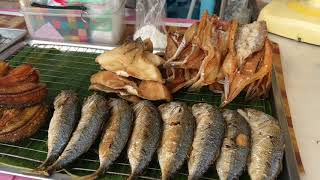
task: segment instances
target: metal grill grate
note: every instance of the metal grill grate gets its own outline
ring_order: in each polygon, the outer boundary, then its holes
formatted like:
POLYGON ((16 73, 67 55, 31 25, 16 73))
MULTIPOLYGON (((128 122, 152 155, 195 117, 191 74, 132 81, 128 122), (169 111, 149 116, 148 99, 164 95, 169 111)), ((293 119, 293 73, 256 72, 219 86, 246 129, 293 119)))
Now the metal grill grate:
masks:
MULTIPOLYGON (((87 90, 90 83, 90 76, 99 70, 99 65, 95 63, 95 57, 105 50, 99 49, 73 46, 38 44, 25 47, 20 51, 9 58, 11 66, 17 66, 23 63, 28 63, 39 69, 41 74, 41 81, 47 83, 49 90, 48 103, 52 104, 54 97, 62 90, 67 89, 71 89, 75 91, 82 97, 88 96, 91 92, 87 90)), ((46 142, 47 140, 47 125, 31 138, 26 139, 16 144, 12 144, 0 143, 0 163, 2 163, 14 166, 32 169, 36 167, 46 158, 47 148, 46 142)), ((93 172, 99 165, 98 155, 95 151, 97 144, 86 153, 68 167, 63 173, 67 172, 76 175, 86 175, 93 172)), ((183 91, 174 95, 174 99, 184 101, 190 105, 197 102, 206 102, 218 105, 220 102, 220 95, 214 94, 204 88, 204 89, 196 93, 183 91)), ((124 151, 107 173, 104 179, 125 179, 130 173, 130 167, 124 151)), ((250 107, 258 109, 268 113, 272 114, 272 98, 262 99, 249 103, 244 101, 244 97, 240 96, 227 107, 232 109, 250 107)), ((159 179, 161 173, 157 162, 156 156, 144 174, 139 178, 146 179, 159 179)), ((218 179, 216 172, 212 166, 202 179, 218 179)), ((187 166, 185 165, 173 179, 186 179, 187 175, 187 166)), ((240 179, 249 179, 246 174, 240 179)))
POLYGON ((8 47, 8 46, 12 41, 12 39, 7 37, 5 37, 0 34, 0 52, 4 50, 4 49, 8 47))
POLYGON ((23 38, 26 33, 26 30, 12 29, 4 28, 0 28, 0 53, 2 52, 9 47, 22 38, 23 38))
POLYGON ((0 36, 0 47, 7 44, 11 41, 11 38, 7 38, 2 36, 0 36))

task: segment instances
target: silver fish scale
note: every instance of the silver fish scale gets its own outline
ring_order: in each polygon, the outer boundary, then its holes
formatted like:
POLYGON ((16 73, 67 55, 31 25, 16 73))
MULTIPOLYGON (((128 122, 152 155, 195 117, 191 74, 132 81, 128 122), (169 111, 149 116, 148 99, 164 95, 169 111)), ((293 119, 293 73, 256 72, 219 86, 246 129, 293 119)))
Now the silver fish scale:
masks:
POLYGON ((251 155, 250 160, 248 164, 248 171, 251 179, 275 179, 279 174, 282 168, 282 161, 284 149, 284 140, 283 133, 280 128, 278 122, 272 117, 260 111, 252 109, 238 110, 238 112, 246 119, 249 124, 251 128, 252 144, 251 155))
POLYGON ((55 99, 54 103, 54 107, 55 111, 54 110, 53 116, 50 122, 48 132, 48 151, 47 158, 44 163, 39 167, 41 168, 46 167, 52 164, 56 160, 67 144, 75 127, 77 120, 78 122, 77 116, 79 104, 79 100, 76 94, 72 91, 62 91, 55 99))
POLYGON ((53 165, 48 168, 48 171, 52 171, 63 167, 69 163, 73 161, 88 150, 94 142, 100 133, 108 111, 108 106, 107 108, 106 100, 101 96, 95 94, 90 96, 86 99, 82 108, 81 117, 78 125, 65 149, 58 159, 53 165))
POLYGON ((110 104, 111 112, 111 116, 107 124, 99 146, 99 154, 100 160, 104 159, 105 162, 107 160, 112 162, 119 156, 125 145, 129 137, 131 130, 133 118, 133 114, 132 109, 128 103, 124 100, 120 99, 113 99, 110 104))
POLYGON ((141 173, 151 161, 154 153, 156 150, 160 139, 161 133, 161 118, 160 114, 155 106, 149 101, 141 101, 134 106, 134 110, 135 118, 134 127, 128 147, 128 157, 131 167, 131 177, 132 177, 141 173))
POLYGON ((131 106, 125 100, 121 99, 112 99, 109 104, 111 109, 110 118, 105 127, 103 135, 99 145, 99 153, 100 165, 98 169, 91 175, 86 176, 88 177, 83 177, 83 179, 94 179, 103 174, 110 166, 119 156, 126 144, 130 135, 131 130, 132 126, 133 116, 133 112, 131 106))
POLYGON ((245 120, 237 111, 233 110, 224 110, 223 115, 224 118, 227 123, 227 129, 221 150, 221 153, 217 161, 216 166, 217 172, 221 180, 234 179, 238 179, 244 170, 246 166, 247 160, 250 150, 250 128, 248 124, 245 120), (237 137, 244 138, 241 140, 244 140, 243 144, 237 144, 237 137))
POLYGON ((163 180, 169 179, 182 165, 187 157, 187 155, 190 149, 192 144, 194 125, 195 124, 193 116, 188 107, 185 103, 179 102, 169 102, 171 103, 164 104, 159 107, 164 125, 163 128, 163 133, 161 143, 158 149, 158 157, 163 180))
POLYGON ((188 163, 189 175, 189 179, 198 179, 206 172, 209 167, 215 160, 219 153, 223 138, 225 129, 225 122, 220 111, 219 111, 217 107, 210 105, 206 103, 199 103, 192 106, 192 112, 197 122, 197 126, 194 139, 193 141, 191 155, 188 163))

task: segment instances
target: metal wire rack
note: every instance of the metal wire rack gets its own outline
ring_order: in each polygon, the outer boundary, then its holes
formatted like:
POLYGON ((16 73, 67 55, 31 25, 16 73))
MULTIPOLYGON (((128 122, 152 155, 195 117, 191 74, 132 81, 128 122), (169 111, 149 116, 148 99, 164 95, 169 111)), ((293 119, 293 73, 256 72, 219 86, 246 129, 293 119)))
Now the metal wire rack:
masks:
MULTIPOLYGON (((90 83, 90 76, 99 70, 99 65, 94 62, 97 54, 102 53, 105 49, 49 44, 33 44, 25 47, 10 57, 9 61, 12 66, 17 66, 23 63, 28 63, 39 69, 41 76, 41 81, 47 84, 49 89, 48 99, 48 103, 52 104, 53 99, 61 90, 72 89, 82 97, 88 96, 91 92, 87 91, 90 83)), ((26 139, 16 144, 12 144, 0 143, 0 162, 7 165, 32 169, 36 167, 46 158, 47 150, 47 125, 43 128, 31 138, 26 139)), ((94 145, 90 150, 69 166, 61 173, 70 173, 74 175, 87 175, 97 169, 99 165, 98 155, 95 151, 98 145, 94 145)), ((206 89, 204 89, 199 92, 189 92, 183 91, 174 95, 174 99, 186 102, 190 105, 197 102, 206 102, 218 105, 220 102, 220 95, 214 94, 206 89)), ((273 115, 273 103, 272 98, 262 99, 249 103, 244 101, 244 97, 240 96, 227 107, 232 109, 250 107, 258 109, 273 115)), ((108 171, 104 179, 125 179, 130 173, 130 166, 126 157, 125 150, 115 163, 108 171)), ((161 174, 159 166, 155 157, 145 173, 139 178, 144 179, 159 179, 161 174)), ((218 179, 215 169, 211 167, 208 172, 204 175, 202 179, 218 179)), ((185 164, 177 174, 174 179, 186 179, 187 175, 187 168, 185 164)), ((243 175, 240 179, 249 179, 247 175, 243 175)))
POLYGON ((24 30, 10 29, 4 28, 0 28, 0 53, 12 45, 20 39, 26 34, 26 31, 24 30))
POLYGON ((0 34, 0 52, 5 49, 12 40, 11 38, 5 37, 0 34))
POLYGON ((11 38, 7 38, 2 36, 0 36, 0 46, 5 45, 11 41, 11 38))

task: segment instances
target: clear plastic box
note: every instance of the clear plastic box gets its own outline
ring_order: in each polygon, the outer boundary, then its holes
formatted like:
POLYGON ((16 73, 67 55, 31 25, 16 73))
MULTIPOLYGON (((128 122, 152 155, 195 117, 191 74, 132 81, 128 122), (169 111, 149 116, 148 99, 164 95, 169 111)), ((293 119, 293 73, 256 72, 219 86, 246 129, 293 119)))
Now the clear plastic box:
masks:
POLYGON ((103 14, 101 7, 99 12, 95 7, 90 8, 95 10, 90 11, 62 9, 54 9, 31 7, 30 0, 20 0, 21 10, 24 15, 27 27, 30 34, 33 39, 63 42, 85 42, 95 44, 117 44, 120 40, 122 36, 124 27, 124 10, 125 12, 124 4, 119 0, 106 0, 110 2, 110 7, 103 8, 103 14))

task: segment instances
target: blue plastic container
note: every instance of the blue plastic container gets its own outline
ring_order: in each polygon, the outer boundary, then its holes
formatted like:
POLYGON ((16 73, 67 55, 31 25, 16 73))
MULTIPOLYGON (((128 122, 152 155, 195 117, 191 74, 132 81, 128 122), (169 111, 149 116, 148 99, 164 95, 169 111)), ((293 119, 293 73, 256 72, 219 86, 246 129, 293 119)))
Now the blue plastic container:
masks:
POLYGON ((216 2, 215 0, 201 0, 200 11, 199 17, 201 17, 203 13, 207 10, 208 10, 209 15, 213 15, 214 14, 214 10, 216 2))

